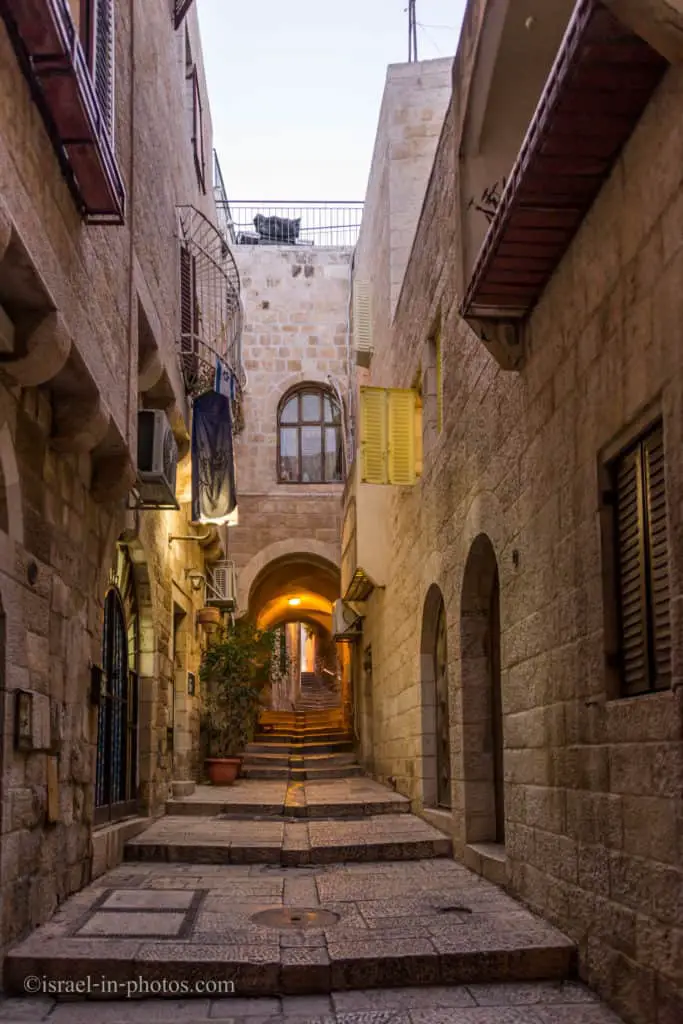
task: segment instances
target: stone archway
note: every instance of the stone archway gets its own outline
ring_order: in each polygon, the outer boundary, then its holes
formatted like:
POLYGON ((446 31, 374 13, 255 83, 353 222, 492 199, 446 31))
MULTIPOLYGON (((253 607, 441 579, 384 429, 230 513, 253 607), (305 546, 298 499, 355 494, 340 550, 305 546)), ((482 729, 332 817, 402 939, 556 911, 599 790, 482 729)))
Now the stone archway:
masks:
POLYGON ((451 721, 448 679, 448 649, 445 605, 442 592, 434 583, 427 592, 423 613, 421 648, 422 739, 423 749, 423 799, 425 806, 450 809, 452 805, 452 782, 450 728, 451 721))
POLYGON ((505 823, 503 775, 503 720, 501 694, 499 573, 493 546, 487 534, 479 534, 471 545, 464 572, 461 608, 461 664, 464 806, 465 816, 464 827, 466 843, 504 843, 505 823))

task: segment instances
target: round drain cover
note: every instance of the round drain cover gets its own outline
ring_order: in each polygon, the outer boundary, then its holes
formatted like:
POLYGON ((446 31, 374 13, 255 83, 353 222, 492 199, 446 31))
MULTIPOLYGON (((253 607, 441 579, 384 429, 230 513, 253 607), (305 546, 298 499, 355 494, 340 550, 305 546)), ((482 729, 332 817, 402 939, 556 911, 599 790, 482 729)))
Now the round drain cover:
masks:
POLYGON ((288 928, 299 929, 328 927, 335 924, 339 921, 339 915, 329 911, 318 909, 280 907, 258 912, 250 918, 252 922, 275 928, 288 928))

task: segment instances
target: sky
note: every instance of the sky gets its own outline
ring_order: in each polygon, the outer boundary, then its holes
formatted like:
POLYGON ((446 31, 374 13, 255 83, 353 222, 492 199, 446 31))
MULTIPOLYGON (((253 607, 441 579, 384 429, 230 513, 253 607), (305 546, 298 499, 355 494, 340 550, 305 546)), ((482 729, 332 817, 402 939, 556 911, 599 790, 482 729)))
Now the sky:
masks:
MULTIPOLYGON (((364 198, 386 74, 387 65, 408 60, 408 0, 197 0, 216 146, 229 200, 286 201, 317 200, 360 200, 364 198)), ((417 0, 418 60, 455 55, 465 0, 417 0)))

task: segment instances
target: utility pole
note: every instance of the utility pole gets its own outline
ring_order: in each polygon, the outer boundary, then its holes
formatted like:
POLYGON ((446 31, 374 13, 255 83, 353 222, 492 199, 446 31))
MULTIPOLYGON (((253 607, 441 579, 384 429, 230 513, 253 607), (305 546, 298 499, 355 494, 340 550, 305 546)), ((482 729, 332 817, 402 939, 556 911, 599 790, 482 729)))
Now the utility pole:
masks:
POLYGON ((416 11, 416 0, 409 0, 408 12, 409 16, 409 62, 418 62, 417 45, 417 34, 416 11))

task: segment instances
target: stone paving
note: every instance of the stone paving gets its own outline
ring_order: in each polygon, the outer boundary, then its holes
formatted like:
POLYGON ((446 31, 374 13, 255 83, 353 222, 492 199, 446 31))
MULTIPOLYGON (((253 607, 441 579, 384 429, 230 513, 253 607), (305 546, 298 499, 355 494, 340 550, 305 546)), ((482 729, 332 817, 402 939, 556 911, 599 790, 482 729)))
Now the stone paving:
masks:
POLYGON ((349 861, 393 861, 448 856, 452 850, 451 840, 419 818, 406 814, 385 814, 365 818, 361 830, 354 820, 270 820, 166 817, 155 823, 140 836, 126 845, 126 859, 134 861, 164 861, 192 863, 267 863, 291 866, 349 861))
POLYGON ((501 890, 450 859, 397 863, 328 865, 300 869, 253 865, 122 865, 67 901, 52 920, 11 951, 4 964, 7 991, 22 992, 27 975, 59 979, 102 975, 124 982, 140 977, 148 980, 231 979, 241 995, 311 994, 370 987, 564 978, 572 974, 575 948, 564 936, 515 902, 501 890), (298 921, 271 926, 253 921, 255 914, 286 907, 298 921), (331 911, 337 922, 316 925, 315 910, 331 911))
POLYGON ((191 796, 169 801, 166 808, 168 814, 205 817, 223 813, 243 816, 360 818, 381 813, 409 813, 410 803, 408 799, 367 778, 353 778, 298 783, 285 780, 258 780, 240 779, 231 787, 198 786, 191 796))
POLYGON ((211 1020, 253 1024, 620 1024, 589 990, 571 980, 577 963, 574 944, 497 887, 449 858, 450 839, 409 813, 408 800, 365 778, 313 783, 240 781, 228 790, 201 786, 189 797, 168 802, 169 816, 153 824, 127 848, 136 861, 123 864, 68 900, 50 921, 9 952, 4 965, 5 1000, 0 1000, 0 1024, 49 1020, 55 1024, 197 1024, 211 1020))
POLYGON ((237 995, 216 999, 102 1001, 95 1004, 56 1004, 50 999, 0 1000, 0 1020, 5 1024, 32 1024, 45 1021, 55 1024, 197 1024, 216 1020, 224 1024, 390 1024, 620 1024, 619 1019, 597 1001, 596 997, 583 986, 573 982, 538 982, 533 984, 478 985, 404 989, 367 990, 334 993, 330 996, 285 996, 281 998, 249 999, 237 995))

